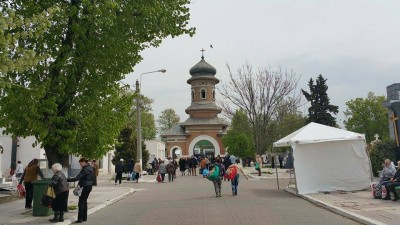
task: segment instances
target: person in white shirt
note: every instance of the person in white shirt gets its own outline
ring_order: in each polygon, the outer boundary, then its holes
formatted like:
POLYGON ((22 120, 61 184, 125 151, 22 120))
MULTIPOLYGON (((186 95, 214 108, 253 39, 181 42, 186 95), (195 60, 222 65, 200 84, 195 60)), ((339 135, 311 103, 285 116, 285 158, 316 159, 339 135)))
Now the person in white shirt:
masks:
POLYGON ((18 161, 17 164, 15 173, 17 178, 20 178, 22 175, 24 171, 23 165, 22 165, 21 161, 18 161))

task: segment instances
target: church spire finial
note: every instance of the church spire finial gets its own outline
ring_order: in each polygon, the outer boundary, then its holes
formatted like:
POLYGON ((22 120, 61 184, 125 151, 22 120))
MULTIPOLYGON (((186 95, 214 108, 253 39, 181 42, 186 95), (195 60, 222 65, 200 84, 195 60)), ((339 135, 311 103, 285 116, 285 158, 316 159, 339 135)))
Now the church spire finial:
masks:
POLYGON ((202 48, 200 51, 202 52, 202 57, 200 58, 204 59, 204 51, 207 51, 202 48))

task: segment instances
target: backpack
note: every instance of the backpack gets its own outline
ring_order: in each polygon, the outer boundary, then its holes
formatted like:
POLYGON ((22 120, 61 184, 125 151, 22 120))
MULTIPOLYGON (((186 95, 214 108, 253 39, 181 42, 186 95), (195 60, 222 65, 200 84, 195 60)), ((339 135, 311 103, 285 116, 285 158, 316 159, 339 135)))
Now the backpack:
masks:
POLYGON ((237 173, 237 167, 233 165, 234 166, 230 166, 227 170, 226 173, 226 177, 231 180, 233 180, 237 173))

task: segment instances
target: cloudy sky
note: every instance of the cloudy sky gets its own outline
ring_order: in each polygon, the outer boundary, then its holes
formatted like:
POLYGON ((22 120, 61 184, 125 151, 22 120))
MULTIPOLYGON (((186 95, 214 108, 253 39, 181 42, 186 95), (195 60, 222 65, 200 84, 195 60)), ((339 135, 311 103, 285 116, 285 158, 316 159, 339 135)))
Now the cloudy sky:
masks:
MULTIPOLYGON (((135 67, 135 72, 128 75, 124 82, 132 85, 143 73, 160 69, 167 69, 165 74, 158 73, 142 75, 142 93, 146 96, 154 99, 153 112, 157 119, 161 111, 167 108, 173 108, 184 122, 188 117, 184 110, 190 105, 190 86, 185 82, 190 78, 189 69, 201 60, 201 47, 205 49, 205 60, 217 69, 216 77, 223 83, 227 82, 228 74, 226 64, 235 70, 247 62, 255 68, 268 67, 275 68, 279 67, 292 70, 301 77, 298 87, 308 90, 307 83, 310 78, 314 79, 320 74, 327 78, 328 92, 332 104, 338 105, 340 112, 336 119, 341 125, 344 118, 345 102, 358 97, 365 98, 370 90, 377 95, 386 95, 386 86, 400 81, 400 1, 395 0, 254 0, 194 0, 190 5, 191 18, 190 25, 196 27, 197 31, 193 37, 185 36, 164 40, 160 47, 148 49, 142 53, 143 61, 135 67), (214 48, 210 48, 211 43, 214 48)), ((301 110, 306 114, 308 105, 301 110)))

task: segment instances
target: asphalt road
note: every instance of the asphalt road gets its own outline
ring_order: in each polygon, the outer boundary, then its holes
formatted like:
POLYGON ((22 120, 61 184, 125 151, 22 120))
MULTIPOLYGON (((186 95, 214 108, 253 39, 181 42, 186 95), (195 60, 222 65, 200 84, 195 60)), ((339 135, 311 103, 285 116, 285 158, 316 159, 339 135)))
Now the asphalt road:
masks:
MULTIPOLYGON (((200 176, 182 177, 178 175, 177 181, 169 183, 129 183, 125 182, 120 186, 129 186, 136 189, 135 193, 89 216, 88 221, 83 224, 119 224, 157 224, 172 225, 221 224, 238 225, 249 224, 253 225, 264 224, 278 225, 282 224, 311 225, 330 224, 335 225, 360 224, 351 220, 335 214, 288 193, 283 190, 277 190, 276 180, 245 180, 242 175, 239 182, 239 192, 237 196, 231 196, 230 182, 223 182, 222 198, 215 197, 213 184, 200 176)), ((279 186, 284 187, 289 181, 282 179, 279 186)), ((119 188, 118 184, 115 188, 119 188)))

